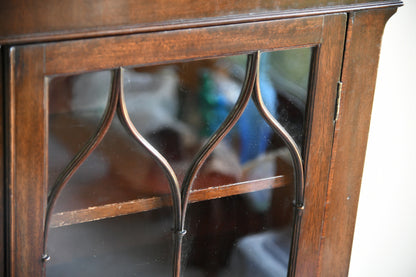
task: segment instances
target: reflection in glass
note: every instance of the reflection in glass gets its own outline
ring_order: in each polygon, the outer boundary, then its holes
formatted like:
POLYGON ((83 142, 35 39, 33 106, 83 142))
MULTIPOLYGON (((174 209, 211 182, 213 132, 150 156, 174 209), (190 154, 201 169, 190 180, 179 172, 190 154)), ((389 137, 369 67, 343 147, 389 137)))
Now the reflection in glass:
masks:
MULTIPOLYGON (((194 184, 187 219, 187 232, 183 253, 183 275, 188 276, 286 276, 292 234, 294 189, 290 154, 280 139, 264 121, 251 100, 241 118, 212 154, 202 167, 194 184)), ((169 186, 163 172, 151 156, 132 139, 116 117, 102 142, 74 175, 62 191, 55 208, 55 219, 59 215, 60 221, 52 219, 48 252, 53 258, 47 265, 47 276, 61 276, 60 269, 76 267, 87 268, 88 263, 97 270, 84 276, 105 276, 118 265, 106 262, 114 258, 125 271, 127 276, 168 276, 172 258, 170 225, 173 215, 168 207, 169 186), (111 219, 118 213, 103 214, 96 218, 83 216, 93 210, 108 206, 122 211, 127 207, 135 207, 127 213, 138 213, 111 219), (80 240, 81 246, 70 245, 80 236, 91 239, 80 240), (153 227, 161 236, 147 236, 153 227), (116 257, 126 257, 119 262, 116 257), (142 272, 137 275, 126 272, 142 272)), ((128 113, 137 130, 168 160, 181 182, 197 151, 222 123, 235 103, 241 91, 245 73, 246 55, 148 67, 126 68, 124 76, 124 90, 128 113)), ((65 166, 78 152, 93 133, 102 116, 111 90, 112 71, 104 71, 52 78, 49 85, 49 189, 65 166)), ((260 86, 265 105, 290 133, 301 148, 303 144, 306 105, 312 49, 305 48, 263 53, 260 62, 260 86)))
POLYGON ((266 190, 273 195, 269 209, 261 211, 249 201, 250 194, 245 194, 208 201, 204 201, 192 204, 189 209, 188 222, 189 235, 187 235, 184 246, 186 253, 183 258, 186 265, 185 276, 193 276, 188 270, 197 268, 207 276, 286 276, 291 240, 291 225, 293 218, 293 210, 290 200, 292 196, 292 188, 287 186, 272 190, 266 190))
MULTIPOLYGON (((187 219, 188 235, 184 238, 185 242, 183 259, 185 276, 193 276, 188 270, 199 269, 206 276, 286 276, 291 248, 292 227, 294 222, 294 185, 289 181, 269 186, 275 189, 261 189, 215 200, 190 204, 187 219)), ((302 149, 304 133, 305 115, 312 49, 296 49, 291 50, 262 53, 260 63, 260 87, 265 104, 274 117, 285 127, 302 149)), ((269 177, 283 175, 291 177, 293 169, 289 152, 280 140, 259 114, 254 104, 250 101, 242 117, 221 145, 235 153, 238 160, 237 166, 231 171, 240 173, 238 181, 265 180, 269 177)), ((221 180, 215 180, 220 184, 227 184, 221 180)), ((219 102, 218 107, 226 106, 219 102)))

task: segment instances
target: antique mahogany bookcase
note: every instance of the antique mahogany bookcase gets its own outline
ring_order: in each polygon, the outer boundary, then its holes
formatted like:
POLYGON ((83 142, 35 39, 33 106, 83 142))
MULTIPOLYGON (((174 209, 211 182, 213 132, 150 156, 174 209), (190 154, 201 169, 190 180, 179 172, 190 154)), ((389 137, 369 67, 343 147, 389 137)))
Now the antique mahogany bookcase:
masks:
POLYGON ((403 2, 396 0, 326 0, 222 1, 204 0, 152 1, 112 0, 38 1, 17 0, 0 2, 1 88, 1 168, 0 271, 6 276, 20 277, 37 276, 347 276, 382 33, 385 23, 403 2))

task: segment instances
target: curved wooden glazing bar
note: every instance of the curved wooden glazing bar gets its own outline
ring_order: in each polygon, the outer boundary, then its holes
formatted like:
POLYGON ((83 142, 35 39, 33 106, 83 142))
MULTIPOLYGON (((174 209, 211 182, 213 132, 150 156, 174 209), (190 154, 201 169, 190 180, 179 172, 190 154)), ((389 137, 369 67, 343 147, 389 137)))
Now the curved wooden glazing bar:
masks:
POLYGON ((241 116, 245 109, 251 96, 254 87, 256 75, 259 65, 258 60, 261 53, 257 52, 249 55, 247 59, 246 73, 241 92, 239 97, 236 103, 222 124, 199 151, 194 159, 185 176, 182 186, 182 218, 181 225, 184 229, 187 208, 190 192, 198 172, 205 161, 215 148, 236 123, 241 116))
POLYGON ((174 171, 168 162, 137 130, 129 117, 124 96, 123 73, 124 69, 122 67, 120 81, 121 93, 119 99, 117 111, 122 124, 133 138, 147 151, 163 170, 168 180, 171 192, 172 203, 174 216, 174 224, 173 228, 174 236, 173 257, 174 263, 173 272, 174 276, 179 276, 180 272, 180 256, 182 243, 181 243, 183 235, 186 233, 181 226, 180 222, 181 216, 181 198, 179 184, 176 175, 174 171))
MULTIPOLYGON (((259 82, 259 72, 260 52, 248 55, 246 74, 241 94, 231 112, 219 128, 199 152, 194 160, 185 177, 182 187, 182 210, 181 227, 184 229, 187 207, 192 186, 200 168, 210 154, 229 131, 236 123, 244 111, 251 95, 257 108, 264 119, 269 125, 282 139, 289 150, 293 159, 295 191, 295 203, 296 209, 288 272, 288 276, 293 276, 295 271, 296 261, 296 252, 298 241, 300 223, 303 209, 304 177, 303 162, 301 154, 297 145, 293 138, 275 118, 270 113, 263 102, 259 82)), ((177 277, 181 275, 174 275, 177 277)))
POLYGON ((109 129, 112 121, 115 115, 120 91, 120 69, 115 71, 113 78, 112 88, 106 108, 99 124, 95 132, 90 138, 84 146, 77 154, 60 174, 52 187, 51 191, 48 196, 44 228, 43 247, 44 253, 42 257, 43 262, 50 259, 49 255, 46 252, 47 239, 51 216, 57 200, 62 190, 77 170, 100 143, 109 129))
POLYGON ((224 121, 214 134, 209 139, 199 151, 187 171, 182 184, 182 208, 180 233, 175 237, 176 239, 175 246, 178 247, 174 257, 175 259, 175 266, 178 270, 174 273, 174 277, 180 277, 181 273, 180 267, 181 265, 181 248, 183 237, 186 233, 186 230, 184 229, 186 216, 187 207, 189 202, 190 193, 194 182, 200 169, 206 160, 216 147, 236 123, 241 116, 249 100, 254 86, 256 73, 256 68, 258 64, 259 51, 253 54, 249 54, 247 60, 246 73, 241 92, 239 97, 236 103, 224 121))
MULTIPOLYGON (((185 233, 180 230, 181 202, 179 184, 176 176, 172 168, 164 157, 148 142, 140 134, 133 124, 128 114, 125 102, 123 86, 123 69, 119 67, 114 74, 112 88, 108 103, 103 116, 95 132, 83 147, 65 168, 55 182, 48 197, 48 201, 44 229, 44 253, 42 257, 43 262, 49 260, 50 258, 46 251, 48 232, 50 226, 53 208, 62 190, 81 165, 100 143, 106 134, 117 111, 120 120, 126 130, 139 144, 145 148, 148 152, 162 168, 169 182, 171 194, 171 202, 173 207, 174 217, 173 224, 175 233, 181 236, 185 233)), ((182 247, 176 238, 174 241, 175 245, 174 249, 182 247)), ((174 251, 174 256, 177 255, 178 251, 174 251)))
POLYGON ((294 169, 295 199, 295 205, 296 209, 294 222, 290 255, 288 272, 287 276, 294 276, 296 264, 296 254, 300 229, 300 224, 304 206, 304 174, 303 161, 300 150, 292 137, 278 121, 273 116, 267 108, 262 99, 259 78, 259 71, 258 71, 253 95, 252 98, 259 112, 267 123, 274 131, 275 133, 279 135, 289 150, 291 155, 294 169))
MULTIPOLYGON (((47 238, 54 206, 62 190, 81 165, 100 143, 106 134, 117 111, 119 117, 122 124, 126 130, 153 158, 163 170, 168 180, 171 193, 171 202, 173 207, 174 217, 173 224, 174 233, 177 234, 174 239, 174 260, 179 260, 176 264, 180 264, 180 257, 176 255, 180 254, 181 240, 176 239, 176 237, 182 237, 185 232, 180 228, 181 208, 181 201, 179 185, 176 175, 168 162, 139 132, 135 127, 130 118, 127 110, 124 96, 123 73, 124 69, 120 68, 115 71, 112 86, 112 90, 103 116, 93 136, 87 142, 84 146, 65 168, 57 179, 52 188, 51 192, 48 197, 48 201, 44 229, 44 253, 42 257, 43 262, 51 259, 46 252, 47 238)), ((174 266, 175 277, 179 272, 180 268, 174 266)))
POLYGON ((124 70, 122 67, 120 81, 121 93, 119 99, 117 111, 121 122, 128 132, 136 141, 141 144, 155 160, 163 170, 169 182, 170 187, 172 195, 173 206, 174 214, 174 223, 175 231, 179 231, 181 210, 181 203, 179 183, 176 175, 173 169, 165 158, 141 135, 132 122, 128 113, 125 100, 124 93, 123 74, 124 70))

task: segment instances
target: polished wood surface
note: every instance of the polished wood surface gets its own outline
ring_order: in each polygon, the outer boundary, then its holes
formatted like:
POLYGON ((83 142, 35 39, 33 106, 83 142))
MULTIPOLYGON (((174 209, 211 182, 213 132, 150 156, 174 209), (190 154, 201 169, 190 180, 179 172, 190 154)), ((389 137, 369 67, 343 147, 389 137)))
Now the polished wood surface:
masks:
POLYGON ((336 16, 326 16, 324 19, 322 40, 316 55, 316 66, 314 70, 314 78, 311 82, 315 86, 312 91, 312 97, 309 104, 309 125, 307 131, 305 165, 306 172, 305 197, 305 206, 304 215, 301 227, 301 233, 299 241, 298 258, 298 263, 296 269, 296 276, 316 276, 318 272, 319 252, 322 228, 321 224, 324 219, 324 208, 331 154, 333 132, 334 128, 334 108, 336 100, 336 93, 337 83, 339 79, 343 53, 342 48, 344 42, 346 22, 347 16, 344 14, 336 16))
POLYGON ((16 52, 14 48, 10 49, 10 90, 7 94, 9 98, 6 104, 9 108, 8 115, 8 142, 7 151, 10 156, 8 172, 9 214, 9 244, 10 266, 9 270, 11 276, 38 276, 42 269, 42 246, 43 220, 45 208, 43 204, 46 198, 46 181, 47 175, 45 166, 47 157, 46 130, 46 117, 43 69, 43 50, 38 47, 27 47, 16 52))
MULTIPOLYGON (((0 101, 0 153, 1 157, 0 162, 0 208, 0 226, 0 237, 5 238, 5 226, 6 210, 4 209, 5 205, 5 162, 6 158, 4 149, 5 141, 5 119, 4 117, 5 113, 4 102, 5 88, 3 85, 4 72, 3 69, 3 49, 0 47, 0 101)), ((5 251, 1 251, 5 249, 5 241, 4 239, 0 239, 0 273, 4 271, 5 251)))
POLYGON ((118 37, 71 41, 60 43, 45 43, 45 74, 50 75, 74 73, 133 65, 147 65, 190 60, 246 53, 258 49, 273 50, 299 46, 317 45, 320 41, 323 22, 323 17, 317 16, 287 20, 240 24, 187 30, 179 30, 168 32, 158 32, 118 37), (69 58, 67 57, 82 57, 82 59, 69 58))
POLYGON ((19 0, 0 1, 0 43, 18 43, 43 40, 51 40, 121 34, 137 32, 183 28, 194 26, 202 26, 280 18, 289 16, 310 15, 378 7, 389 5, 400 5, 402 1, 396 0, 307 0, 301 1, 285 0, 271 1, 267 0, 255 1, 227 1, 183 0, 175 1, 159 0, 155 1, 113 0, 98 1, 94 0, 61 1, 53 0, 37 1, 19 0))
POLYGON ((325 216, 320 264, 320 276, 347 276, 353 237, 359 194, 370 120, 382 33, 386 22, 395 11, 395 9, 385 9, 376 11, 366 11, 353 13, 349 20, 349 28, 346 40, 345 57, 342 74, 343 88, 342 99, 339 119, 336 126, 331 166, 331 177, 329 183, 325 212, 325 216))

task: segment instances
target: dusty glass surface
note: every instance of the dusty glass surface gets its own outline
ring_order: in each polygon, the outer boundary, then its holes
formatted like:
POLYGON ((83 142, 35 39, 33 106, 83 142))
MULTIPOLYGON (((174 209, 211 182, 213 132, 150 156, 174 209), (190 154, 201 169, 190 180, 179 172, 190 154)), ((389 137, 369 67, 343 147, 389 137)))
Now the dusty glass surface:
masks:
MULTIPOLYGON (((64 276, 59 273, 62 268, 75 274, 67 276, 105 276, 118 266, 125 269, 125 276, 168 276, 172 259, 171 239, 172 215, 169 199, 170 189, 163 171, 145 149, 130 136, 116 115, 105 138, 70 179, 57 200, 48 241, 48 252, 52 258, 46 267, 47 276, 64 276), (110 209, 123 210, 134 205, 134 214, 106 220, 117 215, 108 213, 110 209), (109 207, 98 217, 90 216, 93 210, 109 207), (118 265, 111 265, 112 258, 118 265), (55 220, 57 214, 61 221, 55 220)), ((269 276, 260 269, 266 266, 260 252, 253 256, 253 246, 267 245, 266 250, 260 248, 255 251, 270 251, 279 262, 279 276, 286 272, 293 219, 292 205, 294 194, 291 159, 288 151, 281 140, 264 121, 251 100, 241 118, 219 145, 201 168, 192 189, 197 197, 191 198, 187 220, 188 233, 184 242, 183 263, 185 276, 269 276)), ((124 74, 124 92, 129 115, 135 127, 169 162, 181 183, 197 152, 222 123, 234 105, 241 91, 245 74, 246 55, 156 66, 126 68, 124 74)), ((66 166, 92 135, 100 122, 110 95, 113 71, 104 71, 51 78, 49 87, 49 192, 66 166)), ((281 122, 302 149, 312 52, 309 48, 262 53, 260 64, 260 85, 266 105, 275 118, 281 122)), ((278 270, 270 266, 265 272, 278 270)))

